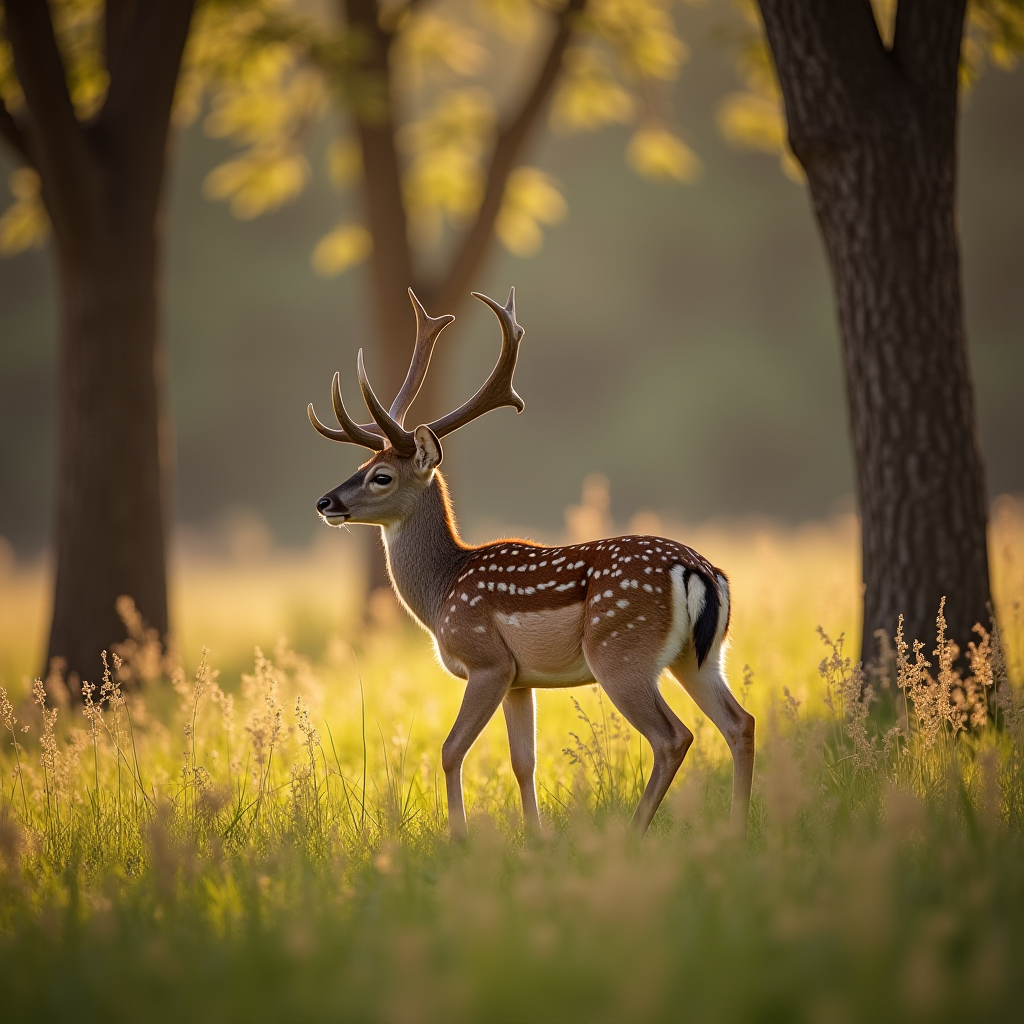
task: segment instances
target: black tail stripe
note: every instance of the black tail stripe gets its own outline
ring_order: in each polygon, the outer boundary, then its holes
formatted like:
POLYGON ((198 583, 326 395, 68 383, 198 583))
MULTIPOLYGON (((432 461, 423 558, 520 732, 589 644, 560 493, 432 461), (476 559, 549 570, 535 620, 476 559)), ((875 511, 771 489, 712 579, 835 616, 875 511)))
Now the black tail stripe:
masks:
POLYGON ((720 606, 720 598, 717 580, 714 575, 697 570, 696 574, 705 585, 705 600, 704 605, 693 627, 693 640, 698 668, 702 667, 713 645, 717 631, 720 606))

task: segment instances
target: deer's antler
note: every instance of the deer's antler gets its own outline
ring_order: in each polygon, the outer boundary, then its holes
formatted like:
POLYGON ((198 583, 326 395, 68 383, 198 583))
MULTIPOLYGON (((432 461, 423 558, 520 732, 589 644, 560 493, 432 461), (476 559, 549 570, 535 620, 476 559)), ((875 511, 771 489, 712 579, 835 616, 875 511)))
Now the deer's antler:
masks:
POLYGON ((525 404, 513 387, 512 380, 518 358, 519 346, 526 331, 517 323, 515 316, 515 293, 512 287, 505 307, 482 293, 472 292, 473 296, 486 304, 493 310, 501 325, 502 335, 502 347, 497 363, 485 383, 473 397, 456 410, 432 422, 428 425, 439 438, 456 430, 492 410, 508 405, 521 412, 525 404))
POLYGON ((405 416, 419 392, 426 375, 434 344, 441 331, 456 319, 453 314, 445 314, 437 318, 430 317, 413 290, 409 287, 408 292, 415 311, 417 329, 413 355, 406 378, 388 413, 398 425, 404 426, 405 416))
POLYGON ((332 440, 356 444, 378 451, 383 450, 386 445, 386 439, 377 424, 359 425, 350 417, 345 408, 341 394, 339 373, 335 372, 332 382, 332 404, 337 418, 343 429, 339 430, 324 425, 316 416, 312 403, 308 403, 307 412, 311 423, 321 435, 332 440))
MULTIPOLYGON (((358 424, 349 416, 342 401, 339 374, 335 373, 332 385, 332 404, 342 430, 326 427, 316 416, 311 403, 308 407, 308 415, 315 429, 329 439, 357 444, 380 452, 389 443, 398 454, 411 456, 415 451, 414 434, 404 427, 404 419, 421 387, 427 371, 433 347, 440 332, 456 318, 447 314, 437 318, 430 317, 411 289, 408 289, 417 319, 417 332, 412 359, 404 383, 388 412, 373 391, 366 374, 361 349, 357 358, 357 373, 361 391, 374 423, 358 424)), ((502 328, 502 346, 498 361, 485 383, 473 397, 456 410, 428 424, 438 437, 448 434, 493 409, 508 405, 521 412, 525 405, 511 384, 524 331, 515 320, 514 287, 505 306, 480 293, 471 293, 495 311, 502 328)))

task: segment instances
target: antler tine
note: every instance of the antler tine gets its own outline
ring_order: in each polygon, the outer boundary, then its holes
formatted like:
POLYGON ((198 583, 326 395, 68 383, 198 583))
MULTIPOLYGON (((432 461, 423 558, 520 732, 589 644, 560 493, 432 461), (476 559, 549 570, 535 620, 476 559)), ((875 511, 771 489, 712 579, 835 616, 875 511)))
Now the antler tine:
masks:
POLYGON ((307 404, 307 413, 310 421, 314 428, 323 436, 329 439, 342 442, 352 442, 352 439, 344 431, 328 427, 319 420, 315 413, 312 402, 307 404))
POLYGON ((385 443, 383 436, 376 433, 376 425, 364 427, 354 423, 348 415, 341 400, 339 374, 335 373, 332 385, 332 403, 339 421, 345 429, 340 430, 329 427, 322 423, 316 415, 312 403, 307 405, 307 414, 312 425, 321 435, 331 440, 361 445, 376 450, 382 450, 385 443))
POLYGON ((399 426, 404 427, 405 416, 418 394, 426 375, 434 344, 441 331, 456 318, 452 314, 446 314, 436 318, 430 317, 422 304, 410 287, 408 293, 414 308, 416 319, 416 336, 414 349, 407 375, 403 384, 390 409, 389 415, 399 426))
POLYGON ((511 288, 507 303, 503 306, 482 293, 472 292, 473 296, 488 305, 499 319, 502 331, 502 347, 497 363, 484 384, 473 397, 456 410, 428 424, 439 439, 490 411, 504 406, 511 406, 521 413, 525 403, 513 388, 512 380, 518 357, 519 347, 525 331, 516 321, 514 288, 511 288))
POLYGON ((335 440, 349 440, 354 444, 360 444, 376 452, 383 452, 386 442, 383 435, 370 425, 362 426, 350 417, 341 396, 341 380, 340 375, 336 373, 331 384, 331 402, 334 407, 334 415, 338 417, 338 421, 344 428, 345 437, 336 437, 335 440))
POLYGON ((362 348, 357 354, 357 371, 360 388, 367 406, 372 416, 396 452, 401 455, 412 455, 416 449, 413 435, 393 419, 377 398, 368 380, 364 366, 362 348))

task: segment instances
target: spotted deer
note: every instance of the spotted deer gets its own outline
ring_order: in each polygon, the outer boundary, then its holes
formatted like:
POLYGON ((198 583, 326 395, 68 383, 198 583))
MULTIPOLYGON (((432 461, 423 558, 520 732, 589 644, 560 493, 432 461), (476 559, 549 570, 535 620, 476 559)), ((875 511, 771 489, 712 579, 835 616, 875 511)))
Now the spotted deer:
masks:
POLYGON ((459 409, 410 431, 403 422, 424 380, 435 341, 454 316, 430 317, 410 289, 418 329, 408 375, 389 410, 381 404, 367 379, 361 349, 357 359, 358 385, 374 422, 358 425, 345 410, 337 372, 330 392, 341 430, 323 425, 309 404, 309 420, 323 437, 369 448, 374 454, 347 480, 317 500, 317 512, 329 525, 369 524, 381 527, 391 582, 403 606, 433 638, 440 661, 451 674, 467 681, 463 702, 442 750, 451 836, 463 839, 467 830, 462 789, 462 763, 475 740, 500 705, 504 709, 514 775, 520 788, 527 833, 541 829, 535 786, 535 689, 569 687, 598 682, 625 719, 651 743, 654 766, 631 825, 643 836, 694 738, 659 692, 659 677, 666 667, 726 738, 733 757, 732 821, 742 832, 748 816, 754 756, 754 718, 739 705, 725 679, 722 656, 731 615, 727 577, 695 551, 674 541, 653 536, 623 536, 581 544, 550 547, 512 538, 473 547, 460 540, 446 483, 438 469, 442 459, 441 438, 495 408, 525 406, 511 383, 524 330, 516 321, 513 289, 505 306, 481 294, 472 293, 494 311, 501 325, 502 343, 499 360, 480 390, 459 409))

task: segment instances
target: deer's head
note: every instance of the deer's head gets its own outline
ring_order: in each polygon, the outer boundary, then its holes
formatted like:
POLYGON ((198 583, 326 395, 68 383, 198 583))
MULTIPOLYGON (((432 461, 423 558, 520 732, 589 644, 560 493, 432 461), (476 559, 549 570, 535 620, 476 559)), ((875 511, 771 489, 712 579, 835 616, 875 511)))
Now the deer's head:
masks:
POLYGON ((502 349, 497 363, 480 390, 461 407, 432 422, 407 431, 404 419, 424 381, 435 341, 443 329, 455 319, 452 315, 431 318, 410 288, 418 328, 408 374, 389 411, 379 402, 367 378, 360 349, 357 359, 357 375, 362 395, 374 422, 360 425, 349 416, 342 399, 339 374, 335 373, 332 384, 332 404, 341 429, 330 428, 319 421, 310 403, 307 413, 314 428, 328 439, 360 445, 376 453, 349 478, 315 503, 320 516, 332 526, 357 523, 387 526, 410 517, 424 491, 430 486, 443 454, 439 439, 493 409, 508 405, 520 412, 525 405, 511 384, 524 329, 515 321, 514 288, 504 306, 478 292, 472 294, 494 310, 502 329, 502 349))

